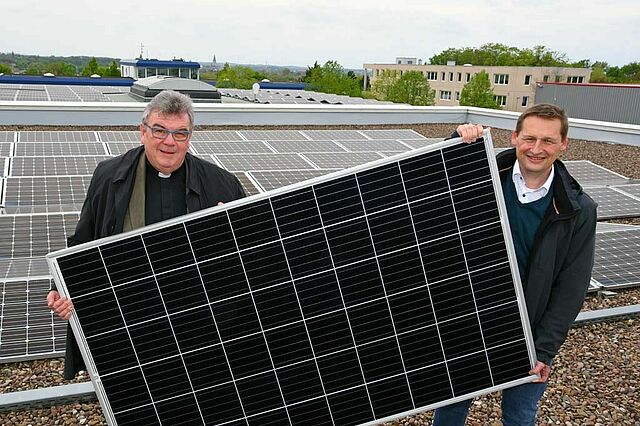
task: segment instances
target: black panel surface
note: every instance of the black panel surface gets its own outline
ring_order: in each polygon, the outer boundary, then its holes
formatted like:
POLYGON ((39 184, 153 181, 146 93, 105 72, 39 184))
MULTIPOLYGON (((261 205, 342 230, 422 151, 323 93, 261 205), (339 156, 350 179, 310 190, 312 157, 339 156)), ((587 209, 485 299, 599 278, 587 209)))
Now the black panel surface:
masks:
MULTIPOLYGON (((139 234, 52 255, 64 282, 57 283, 74 301, 82 336, 105 386, 105 397, 118 424, 131 424, 134 410, 149 416, 148 423, 173 422, 179 417, 194 424, 327 424, 346 425, 375 422, 527 377, 530 360, 493 187, 487 154, 483 144, 463 144, 419 153, 306 186, 245 201, 142 230, 139 234), (468 206, 469 193, 476 197, 475 208, 468 206)), ((264 134, 243 132, 243 136, 258 139, 264 134)))

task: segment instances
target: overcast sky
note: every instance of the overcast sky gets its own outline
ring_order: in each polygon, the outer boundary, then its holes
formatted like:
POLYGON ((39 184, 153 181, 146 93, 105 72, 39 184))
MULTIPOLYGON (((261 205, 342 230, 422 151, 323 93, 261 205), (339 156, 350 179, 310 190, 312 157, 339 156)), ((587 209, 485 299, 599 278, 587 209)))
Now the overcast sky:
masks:
POLYGON ((65 56, 105 56, 128 59, 138 57, 142 43, 145 57, 164 59, 176 57, 198 61, 210 61, 215 53, 218 62, 305 66, 334 59, 347 68, 361 68, 363 63, 392 63, 397 56, 417 57, 425 60, 449 47, 479 46, 484 43, 495 42, 521 48, 541 45, 566 54, 570 60, 590 59, 607 61, 611 65, 621 65, 640 60, 640 4, 638 0, 528 1, 470 0, 460 1, 400 0, 157 0, 153 1, 119 0, 56 0, 7 0, 1 5, 0 52, 65 56))

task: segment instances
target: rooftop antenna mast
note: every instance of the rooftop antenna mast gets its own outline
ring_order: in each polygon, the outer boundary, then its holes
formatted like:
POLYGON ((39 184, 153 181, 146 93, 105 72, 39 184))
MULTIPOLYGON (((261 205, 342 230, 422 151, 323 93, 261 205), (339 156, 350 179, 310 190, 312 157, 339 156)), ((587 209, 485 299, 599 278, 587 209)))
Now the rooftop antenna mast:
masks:
POLYGON ((143 52, 144 46, 141 42, 140 46, 141 50, 140 49, 140 54, 139 58, 142 59, 143 59, 143 52))

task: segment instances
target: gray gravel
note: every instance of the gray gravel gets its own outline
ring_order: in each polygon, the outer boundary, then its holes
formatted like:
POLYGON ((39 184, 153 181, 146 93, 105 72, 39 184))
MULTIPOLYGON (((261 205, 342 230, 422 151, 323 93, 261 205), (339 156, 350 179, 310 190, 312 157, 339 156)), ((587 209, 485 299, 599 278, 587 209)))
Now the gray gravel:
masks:
MULTIPOLYGON (((640 318, 594 324, 590 324, 572 329, 567 340, 555 360, 548 389, 541 402, 538 425, 640 425, 640 396, 638 366, 640 362, 640 318)), ((0 425, 106 425, 97 402, 63 405, 0 413, 0 425)), ((580 159, 589 160, 631 178, 640 179, 640 147, 635 147, 572 139, 564 159, 580 159)), ((62 379, 63 359, 50 359, 18 363, 0 364, 0 393, 47 387, 71 383, 62 379)), ((499 425, 499 394, 492 394, 477 399, 473 404, 468 425, 499 425)), ((619 290, 616 296, 604 298, 589 294, 584 307, 585 311, 640 303, 640 289, 619 290)), ((456 128, 454 124, 428 124, 407 126, 397 125, 373 126, 313 126, 314 128, 411 128, 428 137, 446 137, 456 128)), ((431 425, 431 411, 388 424, 391 425, 431 425)), ((496 147, 510 146, 510 131, 493 129, 492 134, 496 147)), ((53 130, 58 129, 50 126, 0 126, 0 130, 53 130)), ((308 128, 312 126, 260 126, 265 129, 308 128)), ((640 217, 616 221, 640 225, 640 217)), ((105 127, 104 130, 133 130, 133 127, 105 127)), ((207 129, 238 129, 238 126, 211 127, 207 129)), ((80 376, 74 382, 89 380, 86 376, 80 376)))

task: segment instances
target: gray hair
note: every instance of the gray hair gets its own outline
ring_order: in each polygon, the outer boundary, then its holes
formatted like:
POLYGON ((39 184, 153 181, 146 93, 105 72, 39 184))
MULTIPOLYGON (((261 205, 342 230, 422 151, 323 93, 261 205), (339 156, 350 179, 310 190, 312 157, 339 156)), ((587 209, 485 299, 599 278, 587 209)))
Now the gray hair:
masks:
POLYGON ((143 113, 142 122, 146 123, 149 115, 154 111, 156 111, 164 115, 177 115, 188 114, 191 129, 193 128, 194 120, 194 112, 192 102, 189 96, 173 90, 163 90, 154 97, 147 105, 143 113))

